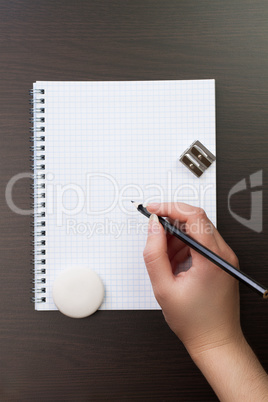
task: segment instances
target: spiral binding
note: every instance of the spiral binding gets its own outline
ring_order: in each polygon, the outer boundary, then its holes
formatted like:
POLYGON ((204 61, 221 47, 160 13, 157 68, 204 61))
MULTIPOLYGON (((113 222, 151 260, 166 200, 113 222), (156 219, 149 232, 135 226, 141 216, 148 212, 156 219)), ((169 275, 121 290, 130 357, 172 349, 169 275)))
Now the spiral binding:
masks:
POLYGON ((45 208, 46 204, 45 181, 45 140, 45 115, 45 90, 41 89, 33 89, 29 91, 31 97, 30 102, 31 105, 30 112, 32 116, 30 119, 31 129, 30 127, 32 145, 30 147, 32 154, 30 160, 34 163, 31 165, 33 182, 31 186, 33 202, 32 205, 34 211, 33 215, 32 234, 34 239, 32 243, 33 245, 33 256, 32 261, 33 267, 32 271, 34 275, 32 291, 33 295, 31 299, 34 303, 42 303, 46 302, 46 232, 46 217, 45 208))

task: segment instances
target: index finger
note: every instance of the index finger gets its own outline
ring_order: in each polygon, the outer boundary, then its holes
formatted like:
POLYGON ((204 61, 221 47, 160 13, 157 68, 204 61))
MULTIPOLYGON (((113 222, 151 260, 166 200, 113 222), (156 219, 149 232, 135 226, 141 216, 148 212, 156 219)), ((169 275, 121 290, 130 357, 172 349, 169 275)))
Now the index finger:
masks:
POLYGON ((198 215, 206 216, 204 210, 198 207, 195 207, 184 203, 178 202, 166 202, 162 203, 151 203, 146 206, 146 208, 149 212, 154 213, 161 216, 165 216, 170 218, 174 221, 178 220, 179 222, 183 223, 191 221, 196 219, 198 215))
POLYGON ((179 221, 180 223, 184 223, 185 232, 195 239, 199 241, 203 244, 215 248, 217 242, 216 238, 217 238, 219 234, 214 226, 208 218, 205 212, 202 208, 194 207, 190 205, 183 203, 169 203, 152 203, 147 205, 146 208, 149 212, 154 213, 161 216, 168 217, 175 221, 179 221))

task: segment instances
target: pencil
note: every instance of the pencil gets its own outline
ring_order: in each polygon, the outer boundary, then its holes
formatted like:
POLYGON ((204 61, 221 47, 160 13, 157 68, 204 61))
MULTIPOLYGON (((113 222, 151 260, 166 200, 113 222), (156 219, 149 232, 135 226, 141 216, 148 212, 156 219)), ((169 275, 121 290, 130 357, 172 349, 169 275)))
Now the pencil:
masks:
MULTIPOLYGON (((268 292, 267 288, 263 286, 237 268, 230 264, 225 260, 204 246, 182 231, 180 230, 165 219, 161 217, 158 217, 159 221, 162 225, 166 231, 167 231, 178 238, 192 249, 196 251, 229 274, 255 291, 259 294, 265 299, 268 299, 268 292)), ((131 201, 140 213, 144 215, 149 218, 151 214, 148 211, 142 204, 138 204, 133 201, 131 201)))

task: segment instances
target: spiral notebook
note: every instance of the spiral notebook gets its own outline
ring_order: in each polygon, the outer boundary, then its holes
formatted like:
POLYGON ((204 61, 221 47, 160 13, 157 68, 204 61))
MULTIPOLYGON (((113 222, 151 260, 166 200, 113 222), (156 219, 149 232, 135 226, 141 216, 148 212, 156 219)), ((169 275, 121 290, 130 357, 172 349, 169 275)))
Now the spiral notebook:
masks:
POLYGON ((153 201, 180 201, 203 207, 212 221, 216 224, 216 165, 215 161, 199 178, 179 161, 180 155, 197 139, 215 155, 215 80, 182 81, 64 82, 47 82, 39 81, 33 84, 32 97, 33 130, 34 225, 34 280, 35 286, 33 299, 37 310, 57 310, 51 294, 55 278, 65 269, 78 267, 92 269, 100 275, 105 287, 105 300, 100 309, 158 309, 143 259, 143 251, 146 240, 148 220, 133 208, 130 199, 142 203, 153 201))

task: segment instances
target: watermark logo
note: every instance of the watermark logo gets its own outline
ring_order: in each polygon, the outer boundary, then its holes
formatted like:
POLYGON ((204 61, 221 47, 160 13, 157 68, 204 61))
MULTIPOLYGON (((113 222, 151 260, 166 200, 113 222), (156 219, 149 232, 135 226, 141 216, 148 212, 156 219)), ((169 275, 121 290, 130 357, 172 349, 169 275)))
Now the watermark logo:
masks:
MULTIPOLYGON (((199 185, 183 184, 175 186, 171 171, 167 171, 165 186, 153 183, 142 186, 133 183, 120 186, 116 179, 106 173, 86 173, 84 180, 79 183, 63 183, 56 182, 53 173, 47 173, 45 188, 38 185, 34 188, 36 205, 44 204, 46 208, 46 216, 54 216, 57 227, 65 226, 67 218, 67 234, 86 235, 90 237, 95 233, 111 233, 117 238, 130 229, 126 227, 120 227, 113 222, 111 215, 117 208, 127 216, 133 216, 135 212, 130 202, 134 197, 135 201, 146 203, 155 202, 162 202, 166 199, 176 203, 179 210, 181 208, 177 201, 198 205, 202 208, 205 207, 205 200, 209 198, 211 192, 214 188, 214 184, 199 185), (101 189, 105 189, 105 196, 103 200, 96 196, 101 189), (93 217, 98 219, 98 223, 92 221, 93 217), (79 221, 82 216, 85 222, 79 221), (90 217, 91 226, 87 223, 90 217), (76 216, 76 220, 70 218, 76 216)), ((228 195, 228 208, 231 216, 241 224, 257 233, 263 232, 263 192, 260 188, 263 184, 263 171, 259 170, 249 176, 249 187, 245 177, 231 188, 228 195), (246 190, 250 190, 251 203, 250 218, 247 219, 233 211, 231 207, 231 196, 246 190)), ((7 184, 5 193, 7 204, 12 211, 21 215, 29 215, 35 213, 34 209, 25 210, 18 207, 13 200, 13 187, 19 180, 32 178, 32 173, 26 172, 18 174, 11 178, 7 184)), ((181 211, 187 216, 192 212, 181 211)))
MULTIPOLYGON (((42 179, 34 185, 33 192, 35 205, 45 204, 46 216, 53 216, 58 227, 62 226, 64 221, 65 217, 76 216, 80 214, 90 217, 98 217, 111 214, 114 210, 119 209, 123 214, 132 216, 136 213, 130 201, 134 198, 136 202, 139 202, 147 204, 151 202, 164 202, 165 198, 173 202, 188 202, 204 208, 206 199, 209 199, 210 193, 214 191, 214 185, 207 183, 205 186, 200 183, 196 186, 192 184, 181 184, 173 185, 176 180, 172 175, 172 171, 168 171, 163 186, 156 183, 150 183, 142 185, 131 183, 120 185, 114 177, 107 173, 96 172, 92 173, 86 173, 84 177, 77 183, 62 183, 57 181, 52 173, 46 173, 46 180, 42 179)), ((32 179, 32 174, 27 172, 14 175, 7 184, 5 194, 7 204, 12 211, 21 215, 30 215, 35 212, 35 208, 24 210, 18 207, 13 200, 13 187, 20 179, 32 179)), ((184 211, 184 215, 192 213, 184 211)), ((180 211, 180 205, 176 206, 180 211)))
POLYGON ((231 188, 228 195, 228 207, 229 211, 233 218, 246 227, 254 231, 254 232, 261 233, 263 229, 263 191, 258 188, 263 185, 263 171, 259 170, 249 176, 250 189, 251 199, 250 203, 251 207, 250 218, 248 219, 245 218, 232 211, 230 203, 231 197, 235 194, 248 189, 245 177, 231 188))

